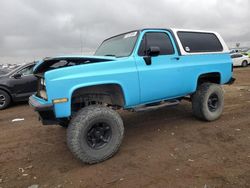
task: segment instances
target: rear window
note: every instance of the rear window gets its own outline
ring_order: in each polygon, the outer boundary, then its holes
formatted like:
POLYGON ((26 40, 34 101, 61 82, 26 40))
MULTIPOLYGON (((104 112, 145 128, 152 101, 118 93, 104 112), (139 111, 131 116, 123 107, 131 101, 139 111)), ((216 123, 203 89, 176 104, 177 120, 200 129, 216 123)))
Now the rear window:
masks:
POLYGON ((179 31, 177 34, 180 40, 185 51, 189 53, 202 52, 216 52, 223 51, 223 48, 219 40, 215 34, 211 33, 206 33, 192 32, 188 32, 179 31))

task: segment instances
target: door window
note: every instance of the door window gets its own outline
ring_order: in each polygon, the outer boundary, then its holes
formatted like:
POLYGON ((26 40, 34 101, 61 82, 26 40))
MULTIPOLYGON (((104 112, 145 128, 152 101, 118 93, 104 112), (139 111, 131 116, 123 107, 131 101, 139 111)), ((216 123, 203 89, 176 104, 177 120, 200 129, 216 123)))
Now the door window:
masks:
POLYGON ((237 54, 233 54, 232 53, 231 58, 237 58, 239 56, 237 54))
POLYGON ((239 58, 244 56, 241 54, 233 54, 232 53, 231 58, 239 58))
POLYGON ((23 76, 25 76, 33 74, 33 69, 34 65, 33 65, 26 67, 19 71, 18 73, 22 75, 23 76))
POLYGON ((168 34, 159 32, 149 32, 145 34, 140 45, 138 53, 139 56, 146 56, 147 54, 147 50, 151 47, 159 47, 160 49, 160 54, 158 55, 167 55, 174 54, 174 49, 172 43, 168 34))

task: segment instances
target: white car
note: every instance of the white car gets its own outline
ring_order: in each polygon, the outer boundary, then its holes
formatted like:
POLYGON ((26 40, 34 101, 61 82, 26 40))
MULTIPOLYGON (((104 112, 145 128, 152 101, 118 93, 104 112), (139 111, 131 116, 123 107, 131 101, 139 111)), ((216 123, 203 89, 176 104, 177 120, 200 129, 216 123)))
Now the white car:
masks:
POLYGON ((234 53, 236 54, 231 54, 231 57, 233 61, 233 66, 238 66, 247 67, 250 62, 250 60, 248 56, 238 53, 234 53))

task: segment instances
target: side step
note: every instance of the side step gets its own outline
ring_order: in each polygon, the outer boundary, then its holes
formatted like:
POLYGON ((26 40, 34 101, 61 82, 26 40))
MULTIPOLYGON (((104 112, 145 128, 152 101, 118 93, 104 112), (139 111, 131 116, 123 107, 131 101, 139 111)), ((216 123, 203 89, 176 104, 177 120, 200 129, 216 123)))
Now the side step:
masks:
POLYGON ((137 112, 140 112, 154 110, 168 106, 174 106, 179 104, 181 102, 178 100, 172 100, 170 101, 163 101, 156 104, 158 105, 143 105, 135 108, 131 111, 137 112))

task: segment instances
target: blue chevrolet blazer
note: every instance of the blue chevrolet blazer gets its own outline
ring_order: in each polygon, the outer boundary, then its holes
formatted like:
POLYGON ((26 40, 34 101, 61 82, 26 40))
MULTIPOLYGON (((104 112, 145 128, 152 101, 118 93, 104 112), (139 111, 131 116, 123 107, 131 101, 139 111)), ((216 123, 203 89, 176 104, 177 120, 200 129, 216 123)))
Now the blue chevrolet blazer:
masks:
POLYGON ((228 47, 218 33, 210 31, 203 31, 179 29, 141 29, 114 36, 103 41, 93 56, 64 56, 47 58, 40 61, 34 68, 34 74, 38 79, 38 88, 36 94, 30 97, 29 103, 38 113, 43 124, 57 124, 67 127, 67 139, 68 145, 73 154, 82 161, 90 164, 100 162, 113 156, 119 148, 123 138, 124 132, 123 122, 116 110, 121 109, 135 111, 151 110, 165 106, 176 105, 183 99, 190 100, 194 116, 201 120, 210 121, 218 119, 222 114, 224 103, 224 95, 221 85, 233 83, 233 69, 228 47))

